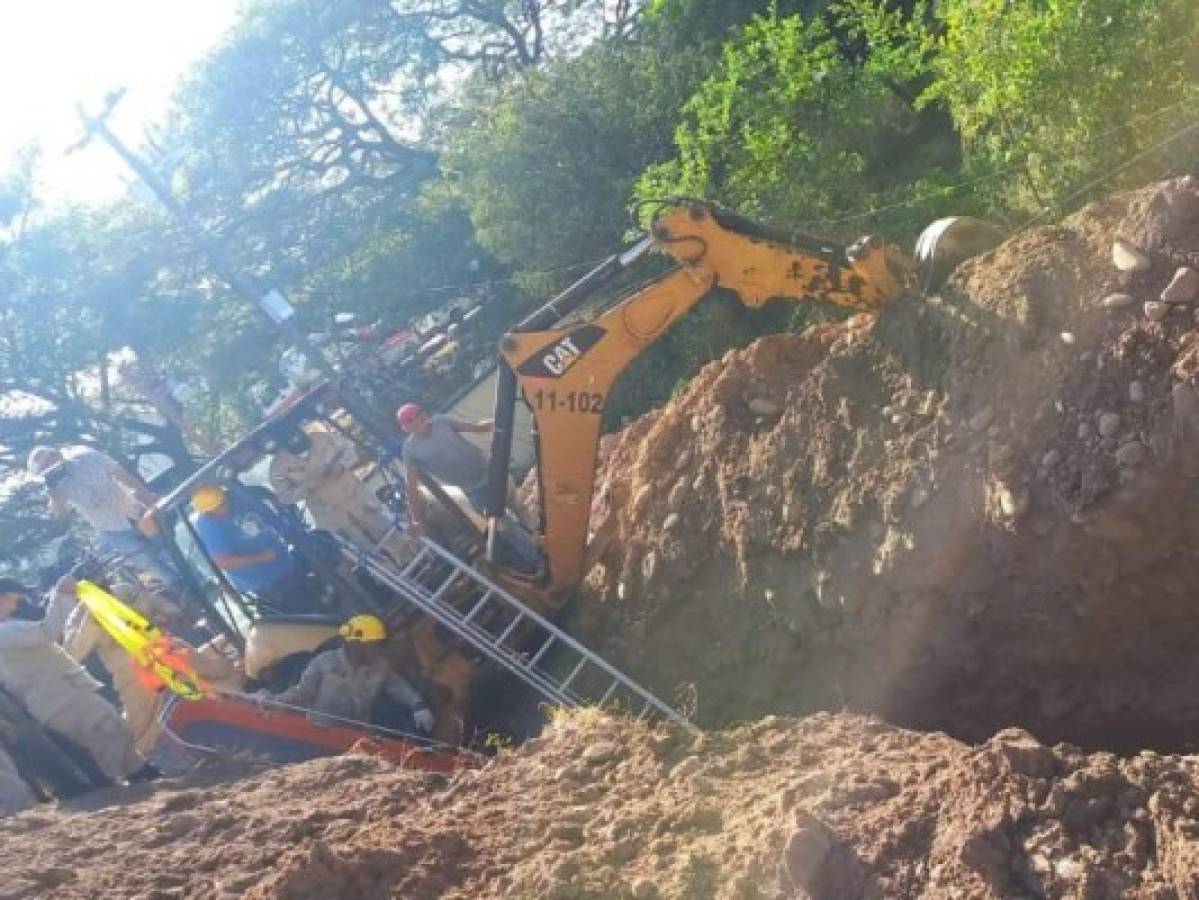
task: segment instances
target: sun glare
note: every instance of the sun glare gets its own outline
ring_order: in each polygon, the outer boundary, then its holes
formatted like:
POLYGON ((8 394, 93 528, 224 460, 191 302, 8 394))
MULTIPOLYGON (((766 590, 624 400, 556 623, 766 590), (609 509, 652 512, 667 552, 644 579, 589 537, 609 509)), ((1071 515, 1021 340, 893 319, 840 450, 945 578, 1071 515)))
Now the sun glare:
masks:
POLYGON ((0 129, 0 174, 9 169, 14 153, 31 142, 42 145, 43 163, 40 170, 43 196, 56 202, 92 201, 111 196, 121 189, 124 175, 118 163, 100 146, 66 157, 64 150, 81 135, 76 103, 95 110, 109 91, 123 86, 128 92, 111 123, 134 141, 146 125, 161 115, 180 78, 234 22, 241 0, 106 0, 100 3, 77 0, 55 0, 37 3, 6 2, 0 15, 0 107, 4 112, 4 127, 0 129))

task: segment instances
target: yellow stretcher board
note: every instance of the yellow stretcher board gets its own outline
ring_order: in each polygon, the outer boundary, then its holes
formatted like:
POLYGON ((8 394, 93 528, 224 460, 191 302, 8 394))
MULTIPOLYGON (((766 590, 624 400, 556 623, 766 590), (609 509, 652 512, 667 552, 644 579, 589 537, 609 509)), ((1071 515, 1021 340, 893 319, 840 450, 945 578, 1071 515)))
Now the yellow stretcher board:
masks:
POLYGON ((201 699, 209 693, 188 659, 188 651, 137 611, 92 582, 82 581, 77 584, 76 596, 102 629, 132 657, 148 687, 168 689, 186 699, 201 699))

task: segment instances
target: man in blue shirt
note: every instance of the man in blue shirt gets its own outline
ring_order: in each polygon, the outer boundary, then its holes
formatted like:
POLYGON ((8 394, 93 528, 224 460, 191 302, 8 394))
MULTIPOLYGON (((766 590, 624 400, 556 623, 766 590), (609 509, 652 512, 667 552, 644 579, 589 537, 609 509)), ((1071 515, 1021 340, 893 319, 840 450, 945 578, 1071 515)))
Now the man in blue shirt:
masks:
POLYGON ((311 587, 280 536, 259 512, 247 507, 220 487, 203 485, 194 492, 191 502, 197 513, 193 520, 197 536, 215 563, 223 570, 231 584, 240 592, 250 594, 277 610, 294 612, 314 606, 311 587))

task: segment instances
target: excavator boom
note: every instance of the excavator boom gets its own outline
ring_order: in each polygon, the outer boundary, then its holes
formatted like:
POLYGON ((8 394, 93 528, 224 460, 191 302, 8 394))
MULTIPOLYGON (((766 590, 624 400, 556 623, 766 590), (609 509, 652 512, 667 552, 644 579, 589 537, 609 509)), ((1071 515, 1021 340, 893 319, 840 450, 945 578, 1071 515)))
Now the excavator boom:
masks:
POLYGON ((714 274, 719 285, 734 291, 747 306, 757 307, 776 297, 830 303, 863 312, 873 312, 892 299, 916 288, 916 264, 895 248, 869 237, 847 247, 802 234, 778 232, 707 204, 689 202, 667 208, 650 226, 655 245, 683 266, 699 268, 714 274))
POLYGON ((917 260, 872 237, 846 247, 808 235, 771 230, 702 201, 680 200, 663 203, 644 239, 623 254, 610 258, 502 337, 489 491, 489 514, 493 530, 504 511, 515 403, 519 396, 532 412, 538 456, 541 544, 548 566, 549 595, 574 586, 584 575, 602 415, 615 380, 633 360, 717 286, 734 292, 746 306, 757 307, 775 298, 828 303, 871 314, 902 295, 917 293, 932 264, 947 274, 960 259, 996 245, 1002 238, 1002 231, 980 220, 958 219, 936 222, 920 240, 917 260), (558 324, 589 297, 629 268, 651 248, 670 256, 678 265, 593 318, 573 325, 558 324), (937 250, 964 249, 953 261, 937 250))

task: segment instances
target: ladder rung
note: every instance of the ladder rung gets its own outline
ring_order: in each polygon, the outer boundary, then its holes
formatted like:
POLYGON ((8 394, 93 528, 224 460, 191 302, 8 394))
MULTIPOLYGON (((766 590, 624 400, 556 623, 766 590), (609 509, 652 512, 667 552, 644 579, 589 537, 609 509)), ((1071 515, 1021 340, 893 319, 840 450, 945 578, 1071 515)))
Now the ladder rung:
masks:
POLYGON ((556 636, 551 635, 528 662, 527 665, 530 668, 536 665, 549 648, 556 640, 556 636))
POLYGON ((505 629, 501 635, 496 640, 497 646, 502 644, 510 635, 518 625, 524 618, 523 612, 519 612, 509 625, 505 629))
POLYGON ((613 680, 605 692, 601 697, 596 705, 600 707, 604 705, 620 684, 619 679, 613 679, 613 680))
POLYGON ((471 609, 466 615, 463 620, 464 623, 469 622, 482 608, 492 597, 492 592, 488 589, 480 599, 471 609))
POLYGON ((411 572, 418 563, 430 556, 430 552, 427 548, 421 550, 403 569, 400 574, 400 578, 409 578, 411 572))
POLYGON ((429 599, 434 602, 438 602, 442 595, 458 577, 458 573, 451 571, 442 584, 434 590, 429 599))
POLYGON ((562 690, 565 690, 584 667, 588 661, 586 656, 582 656, 578 664, 566 679, 562 682, 560 686, 562 690))

